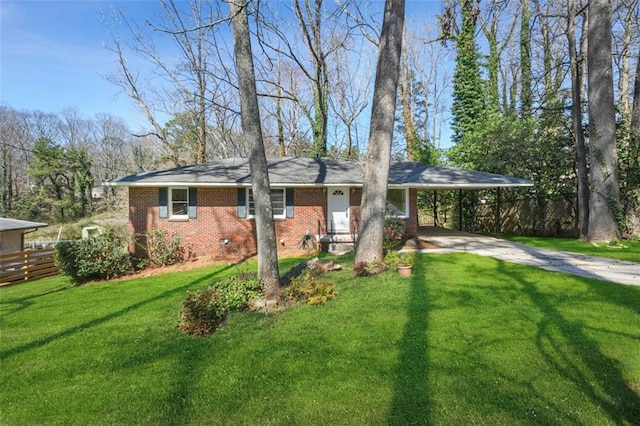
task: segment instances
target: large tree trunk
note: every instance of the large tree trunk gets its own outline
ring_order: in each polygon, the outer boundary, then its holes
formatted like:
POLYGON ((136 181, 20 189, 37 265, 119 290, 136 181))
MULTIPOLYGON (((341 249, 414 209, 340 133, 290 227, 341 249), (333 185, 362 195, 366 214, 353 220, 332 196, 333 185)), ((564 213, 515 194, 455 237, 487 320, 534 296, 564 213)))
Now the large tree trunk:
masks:
POLYGON ((386 199, 394 124, 395 108, 401 58, 405 0, 386 0, 383 24, 380 40, 372 107, 370 131, 361 202, 361 218, 355 262, 369 264, 377 259, 383 259, 383 233, 386 205, 386 199))
POLYGON ((621 237, 618 222, 621 217, 617 163, 615 113, 612 68, 612 39, 611 2, 607 0, 590 0, 588 8, 588 75, 590 162, 590 205, 588 239, 593 242, 610 240, 621 237))
POLYGON ((572 100, 572 107, 571 111, 573 132, 576 146, 576 163, 578 202, 578 222, 579 238, 586 241, 588 233, 589 209, 589 194, 587 160, 587 156, 582 119, 582 104, 581 91, 582 79, 581 70, 578 63, 577 48, 575 38, 575 13, 574 0, 569 0, 567 16, 568 20, 567 33, 570 60, 572 100))
POLYGON ((629 179, 629 185, 636 187, 640 185, 640 52, 639 52, 636 64, 636 72, 634 85, 633 102, 632 113, 630 123, 630 132, 631 136, 629 149, 631 153, 630 157, 631 161, 629 167, 635 171, 629 179))
POLYGON ((272 210, 270 187, 266 157, 264 148, 258 102, 247 12, 248 2, 243 0, 229 0, 234 41, 234 50, 240 95, 241 113, 241 120, 244 136, 248 142, 250 151, 249 158, 255 212, 258 258, 258 274, 264 286, 265 296, 266 301, 279 300, 280 296, 279 285, 279 273, 275 232, 272 210))
POLYGON ((633 103, 630 122, 629 151, 628 159, 629 158, 627 182, 628 194, 627 192, 626 219, 626 224, 628 232, 635 237, 640 237, 640 212, 638 208, 640 204, 640 52, 636 64, 636 72, 634 84, 633 103))

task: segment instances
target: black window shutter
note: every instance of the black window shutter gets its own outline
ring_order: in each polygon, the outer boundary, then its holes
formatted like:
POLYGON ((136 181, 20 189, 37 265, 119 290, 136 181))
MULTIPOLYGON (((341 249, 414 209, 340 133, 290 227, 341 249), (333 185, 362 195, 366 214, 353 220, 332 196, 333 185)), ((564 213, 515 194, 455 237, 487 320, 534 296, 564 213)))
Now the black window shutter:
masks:
POLYGON ((188 190, 188 218, 193 219, 197 218, 197 188, 193 187, 189 187, 188 190))
POLYGON ((159 217, 162 218, 167 218, 168 216, 168 188, 164 187, 160 187, 158 191, 159 199, 159 217))
POLYGON ((246 218, 247 216, 247 208, 246 189, 244 188, 238 188, 237 191, 237 217, 242 218, 246 218))
POLYGON ((294 188, 286 188, 285 200, 286 202, 286 218, 293 218, 294 216, 294 188))

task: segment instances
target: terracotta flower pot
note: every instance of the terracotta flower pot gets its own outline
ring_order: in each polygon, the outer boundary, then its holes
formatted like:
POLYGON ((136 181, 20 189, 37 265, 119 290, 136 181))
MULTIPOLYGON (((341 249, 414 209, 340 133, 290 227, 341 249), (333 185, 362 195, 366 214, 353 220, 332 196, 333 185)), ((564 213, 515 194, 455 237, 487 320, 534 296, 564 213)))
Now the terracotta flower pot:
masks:
POLYGON ((411 265, 398 265, 397 268, 397 270, 400 276, 409 276, 412 274, 412 270, 413 266, 411 265))

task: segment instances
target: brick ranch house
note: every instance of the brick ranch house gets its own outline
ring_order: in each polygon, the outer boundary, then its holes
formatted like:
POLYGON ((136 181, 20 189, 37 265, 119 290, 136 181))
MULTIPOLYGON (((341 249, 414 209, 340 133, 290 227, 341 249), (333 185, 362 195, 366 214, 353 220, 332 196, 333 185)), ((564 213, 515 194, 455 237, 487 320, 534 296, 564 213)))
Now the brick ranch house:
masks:
MULTIPOLYGON (((218 259, 243 257, 256 252, 254 206, 251 187, 251 176, 247 158, 229 158, 208 163, 142 173, 115 179, 105 185, 129 187, 129 232, 141 239, 147 233, 161 228, 171 235, 179 235, 183 244, 194 257, 207 256, 218 259)), ((311 234, 326 248, 330 244, 342 241, 356 241, 363 179, 362 166, 354 162, 321 158, 284 157, 267 159, 277 239, 280 250, 297 249, 302 236, 311 234)), ((418 228, 417 194, 419 190, 477 189, 531 185, 529 181, 498 175, 404 161, 391 163, 388 187, 388 208, 390 213, 405 221, 406 238, 417 236, 418 228)), ((131 247, 136 255, 144 255, 139 249, 131 247)))

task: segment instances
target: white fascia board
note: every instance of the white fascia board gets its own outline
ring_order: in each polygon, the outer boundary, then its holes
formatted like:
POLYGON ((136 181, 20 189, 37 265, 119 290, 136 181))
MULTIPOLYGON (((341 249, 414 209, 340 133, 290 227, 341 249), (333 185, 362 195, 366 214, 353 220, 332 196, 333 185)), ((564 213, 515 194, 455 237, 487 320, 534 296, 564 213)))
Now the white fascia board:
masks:
MULTIPOLYGON (((105 186, 124 187, 203 187, 222 188, 251 187, 251 183, 212 183, 190 182, 172 182, 134 182, 130 183, 126 182, 108 182, 104 183, 105 186)), ((361 187, 363 184, 334 184, 312 183, 307 184, 293 183, 271 183, 271 187, 277 188, 298 187, 318 188, 327 187, 361 187)))
POLYGON ((419 190, 454 190, 458 189, 475 190, 498 188, 508 188, 527 187, 531 187, 535 185, 532 183, 500 183, 498 184, 456 184, 452 185, 442 184, 437 185, 431 184, 423 184, 421 185, 417 184, 407 185, 403 187, 415 188, 419 190))

